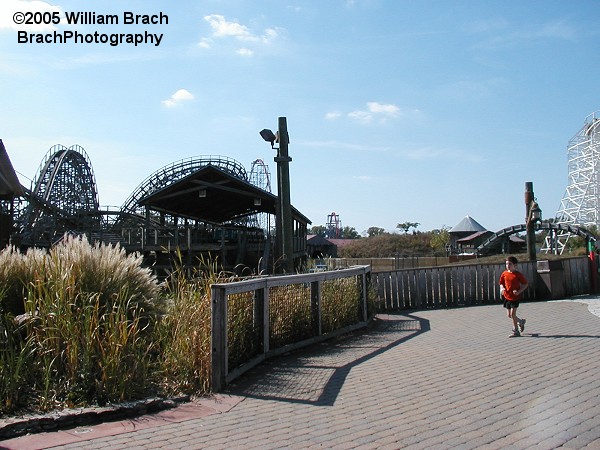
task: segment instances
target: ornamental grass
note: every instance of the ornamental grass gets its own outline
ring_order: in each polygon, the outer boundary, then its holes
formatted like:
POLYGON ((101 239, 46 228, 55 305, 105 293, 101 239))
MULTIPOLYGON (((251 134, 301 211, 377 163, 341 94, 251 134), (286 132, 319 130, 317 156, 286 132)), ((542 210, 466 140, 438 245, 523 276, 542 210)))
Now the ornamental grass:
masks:
MULTIPOLYGON (((0 251, 0 416, 25 412, 40 412, 66 408, 102 405, 157 396, 187 395, 200 396, 210 392, 211 336, 211 284, 240 280, 237 276, 219 270, 216 261, 199 260, 195 270, 185 269, 180 259, 165 281, 160 284, 149 269, 142 267, 142 257, 137 254, 127 254, 119 245, 89 244, 85 237, 66 236, 50 250, 32 249, 23 254, 12 246, 0 251)), ((301 283, 271 289, 270 322, 272 346, 278 346, 311 337, 310 287, 301 283)), ((228 303, 228 342, 230 366, 234 367, 260 351, 253 308, 253 292, 230 295, 228 303)), ((336 280, 323 282, 323 330, 334 330, 358 320, 359 291, 355 281, 336 280)))
POLYGON ((144 395, 153 381, 148 375, 153 361, 148 356, 153 347, 152 338, 154 320, 160 311, 158 283, 149 270, 141 268, 141 258, 136 255, 126 255, 123 249, 108 245, 90 245, 85 238, 67 236, 49 251, 31 249, 22 255, 12 246, 0 252, 0 362, 0 412, 9 411, 23 407, 44 411, 57 408, 121 401, 144 395))

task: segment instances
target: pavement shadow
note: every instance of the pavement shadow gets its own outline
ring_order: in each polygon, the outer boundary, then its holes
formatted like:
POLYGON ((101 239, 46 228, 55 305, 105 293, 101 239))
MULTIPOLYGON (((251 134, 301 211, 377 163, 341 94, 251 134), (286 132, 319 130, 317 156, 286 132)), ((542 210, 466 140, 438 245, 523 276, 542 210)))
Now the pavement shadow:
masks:
POLYGON ((330 406, 334 404, 351 370, 363 363, 391 349, 430 330, 429 321, 410 314, 383 314, 376 317, 368 328, 305 348, 264 362, 233 382, 227 389, 228 394, 268 400, 273 400, 322 406, 330 406))

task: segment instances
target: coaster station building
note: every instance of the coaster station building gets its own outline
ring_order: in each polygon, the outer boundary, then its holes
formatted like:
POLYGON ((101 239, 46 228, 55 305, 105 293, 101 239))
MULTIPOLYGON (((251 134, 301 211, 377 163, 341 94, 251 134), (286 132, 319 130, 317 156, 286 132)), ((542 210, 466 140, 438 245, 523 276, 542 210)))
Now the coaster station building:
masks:
MULTIPOLYGON (((248 273, 278 273, 278 260, 269 218, 277 212, 277 196, 250 181, 257 178, 248 175, 243 165, 232 159, 221 156, 200 156, 176 162, 162 168, 152 174, 139 185, 118 210, 100 207, 95 179, 90 160, 82 147, 56 145, 49 150, 40 166, 29 190, 17 183, 11 204, 10 234, 10 243, 24 249, 31 247, 48 248, 60 240, 67 233, 87 236, 89 241, 121 245, 128 252, 140 252, 144 257, 144 264, 153 268, 158 275, 168 273, 178 259, 188 267, 197 267, 199 259, 215 261, 220 269, 248 273)), ((299 267, 306 255, 306 235, 310 220, 292 206, 294 267, 299 267)), ((0 162, 7 163, 13 172, 6 150, 2 144, 0 151, 0 162)))

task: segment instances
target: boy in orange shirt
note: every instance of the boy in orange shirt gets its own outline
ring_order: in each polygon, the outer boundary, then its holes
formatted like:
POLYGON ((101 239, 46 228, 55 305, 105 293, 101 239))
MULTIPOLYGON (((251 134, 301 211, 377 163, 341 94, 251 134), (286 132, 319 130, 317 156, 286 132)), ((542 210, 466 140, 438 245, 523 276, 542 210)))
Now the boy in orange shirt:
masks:
POLYGON ((506 259, 506 270, 501 274, 499 282, 500 286, 500 292, 504 300, 503 306, 507 309, 508 318, 512 319, 513 325, 512 334, 508 337, 519 337, 524 330, 526 319, 519 319, 517 316, 517 310, 522 293, 527 289, 528 285, 526 278, 516 268, 518 262, 516 257, 511 256, 506 259))

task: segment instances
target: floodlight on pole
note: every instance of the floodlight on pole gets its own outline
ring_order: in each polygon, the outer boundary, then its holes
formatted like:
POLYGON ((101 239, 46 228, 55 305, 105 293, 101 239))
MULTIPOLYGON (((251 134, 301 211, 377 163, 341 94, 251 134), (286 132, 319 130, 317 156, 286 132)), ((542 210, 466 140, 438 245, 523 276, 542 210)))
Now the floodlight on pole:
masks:
POLYGON ((271 143, 271 148, 274 148, 274 144, 277 140, 277 136, 269 129, 264 129, 260 131, 260 133, 261 137, 266 141, 271 143))
POLYGON ((277 155, 274 160, 277 164, 277 183, 278 189, 276 215, 276 260, 278 259, 281 264, 281 270, 286 273, 293 273, 294 267, 293 232, 293 224, 290 194, 289 163, 292 159, 288 154, 288 150, 289 138, 287 130, 287 121, 285 117, 279 117, 277 135, 268 129, 263 129, 260 133, 261 137, 266 141, 271 143, 271 147, 275 148, 273 143, 278 142, 277 155))

